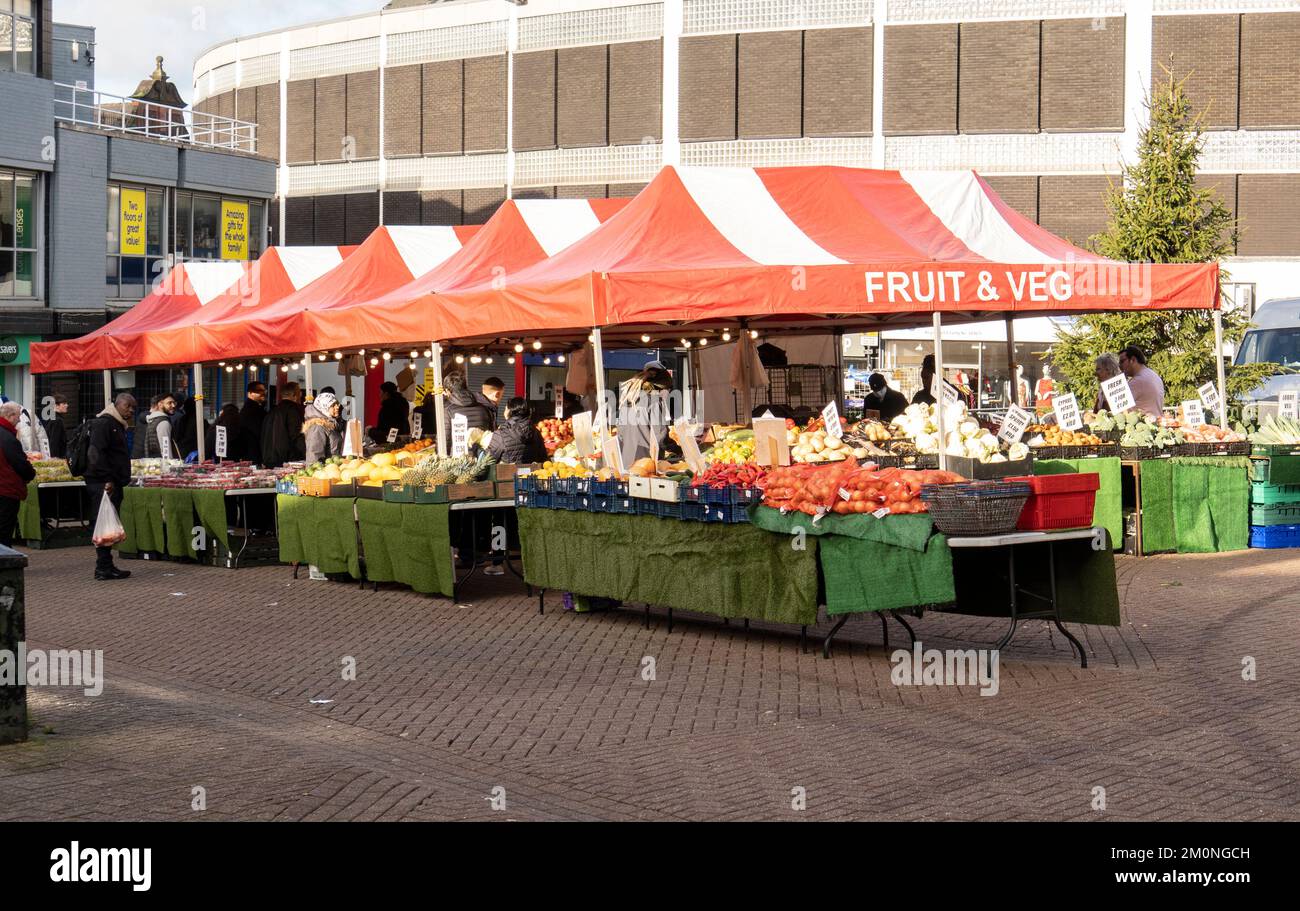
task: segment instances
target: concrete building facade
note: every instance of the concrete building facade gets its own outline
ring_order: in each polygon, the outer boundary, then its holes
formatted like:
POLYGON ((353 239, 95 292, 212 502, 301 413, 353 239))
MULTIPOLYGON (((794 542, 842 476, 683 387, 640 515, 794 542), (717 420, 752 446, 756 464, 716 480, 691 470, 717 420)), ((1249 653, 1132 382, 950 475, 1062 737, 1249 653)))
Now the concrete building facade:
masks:
POLYGON ((1300 254, 1300 91, 1293 73, 1300 54, 1300 3, 1263 0, 532 0, 453 0, 395 4, 371 14, 228 41, 201 54, 194 69, 197 108, 258 123, 259 151, 279 160, 278 204, 271 211, 277 243, 355 243, 379 223, 481 223, 505 197, 580 197, 635 194, 661 165, 771 165, 827 163, 895 168, 976 168, 1012 205, 1046 227, 1081 244, 1106 224, 1105 194, 1122 161, 1134 157, 1145 94, 1167 67, 1183 78, 1210 131, 1202 161, 1203 179, 1238 217, 1243 231, 1230 266, 1242 303, 1295 290, 1292 276, 1300 254))

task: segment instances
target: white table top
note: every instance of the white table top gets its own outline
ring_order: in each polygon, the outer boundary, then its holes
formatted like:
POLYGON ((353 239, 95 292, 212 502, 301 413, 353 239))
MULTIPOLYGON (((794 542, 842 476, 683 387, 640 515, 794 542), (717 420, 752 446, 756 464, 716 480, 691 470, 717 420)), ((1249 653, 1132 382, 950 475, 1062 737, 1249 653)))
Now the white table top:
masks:
POLYGON ((450 504, 450 510, 490 509, 499 508, 515 508, 515 503, 514 499, 499 499, 495 500, 475 500, 457 501, 450 504))
POLYGON ((225 491, 225 496, 235 496, 264 494, 272 494, 276 493, 276 488, 238 488, 236 489, 229 489, 225 491))
POLYGON ((1019 531, 998 535, 971 537, 951 537, 946 541, 950 547, 995 547, 1022 544, 1045 543, 1052 541, 1079 540, 1093 537, 1096 530, 1092 528, 1057 531, 1019 531))
POLYGON ((67 481, 42 482, 38 484, 38 488, 58 488, 81 487, 85 486, 84 480, 71 480, 67 481))

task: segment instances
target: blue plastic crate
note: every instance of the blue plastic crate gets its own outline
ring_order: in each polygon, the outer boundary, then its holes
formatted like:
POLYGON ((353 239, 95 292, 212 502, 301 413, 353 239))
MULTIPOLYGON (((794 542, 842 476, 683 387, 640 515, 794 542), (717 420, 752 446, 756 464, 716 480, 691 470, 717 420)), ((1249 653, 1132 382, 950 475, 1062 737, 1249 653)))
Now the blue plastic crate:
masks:
POLYGON ((558 495, 572 495, 576 493, 575 478, 556 478, 552 479, 550 488, 552 492, 558 495))
POLYGON ((728 524, 749 523, 749 518, 747 508, 744 504, 728 504, 722 505, 714 504, 708 506, 705 521, 728 524))
POLYGON ((574 493, 581 495, 589 494, 592 481, 590 478, 574 478, 569 480, 571 480, 574 493))
POLYGON ((761 500, 762 492, 756 488, 728 486, 723 488, 704 488, 704 502, 713 505, 747 505, 761 500))
POLYGON ((552 493, 553 503, 553 508, 573 511, 581 508, 578 495, 569 493, 552 493))
POLYGON ((683 509, 687 504, 680 502, 653 501, 656 507, 656 514, 662 518, 675 519, 679 520, 683 518, 683 509))
POLYGON ((707 505, 703 503, 693 502, 688 501, 679 504, 681 511, 681 519, 687 521, 696 521, 701 522, 705 521, 707 509, 707 505))
POLYGON ((516 494, 525 493, 530 493, 536 489, 536 481, 529 475, 517 476, 514 479, 514 489, 516 494))
POLYGON ((1300 523, 1290 525, 1252 526, 1250 532, 1250 547, 1255 548, 1291 548, 1300 547, 1300 523))
POLYGON ((532 507, 537 508, 555 508, 554 501, 555 494, 545 491, 537 490, 532 495, 532 507))
POLYGON ((589 488, 589 492, 594 495, 615 497, 619 496, 626 497, 628 493, 628 481, 613 480, 603 481, 592 479, 589 488))
POLYGON ((534 494, 529 491, 521 491, 517 490, 515 496, 515 505, 519 508, 530 508, 534 506, 534 494))
POLYGON ((640 515, 659 515, 657 505, 657 501, 635 497, 629 497, 629 501, 631 505, 633 513, 640 515))

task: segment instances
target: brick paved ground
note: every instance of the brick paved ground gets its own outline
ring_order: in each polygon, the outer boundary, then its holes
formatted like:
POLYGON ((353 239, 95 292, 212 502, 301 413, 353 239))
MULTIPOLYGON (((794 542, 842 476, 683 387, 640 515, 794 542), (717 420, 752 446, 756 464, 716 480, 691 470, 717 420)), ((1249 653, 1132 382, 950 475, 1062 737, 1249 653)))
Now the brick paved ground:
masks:
MULTIPOLYGON (((1300 551, 1120 559, 1123 628, 1084 629, 1091 667, 1078 669, 1060 635, 1030 623, 1003 659, 1000 695, 983 698, 971 688, 896 688, 875 618, 850 620, 833 660, 798 653, 796 634, 680 617, 671 635, 659 614, 647 631, 637 610, 600 615, 565 614, 554 595, 544 618, 514 578, 477 581, 460 605, 391 588, 374 593, 338 583, 294 581, 285 567, 230 571, 162 563, 129 563, 136 575, 121 585, 91 582, 89 550, 33 552, 28 577, 28 641, 32 647, 104 649, 108 680, 102 697, 67 689, 31 689, 32 742, 0 748, 0 820, 17 819, 1007 819, 1300 819, 1300 551), (506 812, 492 811, 488 798, 497 786, 506 789, 506 812), (206 813, 189 809, 194 786, 207 789, 206 813), (1095 786, 1108 790, 1104 815, 1089 807, 1095 786), (1244 656, 1257 659, 1258 681, 1241 680, 1244 656), (791 790, 806 788, 807 811, 791 810, 791 790), (655 657, 657 680, 640 679, 643 657, 655 657), (356 658, 357 680, 342 680, 342 657, 356 658)), ((928 614, 916 626, 927 647, 993 642, 1003 622, 928 614)))

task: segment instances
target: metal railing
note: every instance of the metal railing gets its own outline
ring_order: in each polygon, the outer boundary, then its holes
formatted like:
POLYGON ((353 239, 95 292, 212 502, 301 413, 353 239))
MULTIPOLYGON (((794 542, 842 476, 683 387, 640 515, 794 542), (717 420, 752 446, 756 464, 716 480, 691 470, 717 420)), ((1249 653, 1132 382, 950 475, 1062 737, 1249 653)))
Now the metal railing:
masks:
POLYGON ((54 103, 56 120, 109 131, 186 143, 204 147, 256 152, 256 124, 208 113, 57 83, 54 103))

